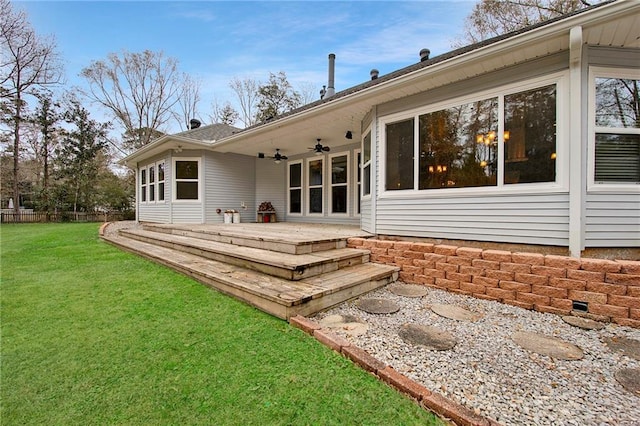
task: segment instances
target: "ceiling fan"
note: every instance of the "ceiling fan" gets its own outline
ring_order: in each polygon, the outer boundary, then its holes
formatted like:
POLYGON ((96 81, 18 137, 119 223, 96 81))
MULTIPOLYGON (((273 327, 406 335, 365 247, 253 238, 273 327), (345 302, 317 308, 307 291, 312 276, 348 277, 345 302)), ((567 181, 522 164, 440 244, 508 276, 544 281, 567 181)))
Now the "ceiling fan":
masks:
POLYGON ((330 151, 330 147, 326 146, 324 146, 320 143, 321 139, 319 138, 317 139, 317 143, 314 147, 310 147, 309 149, 314 151, 317 153, 327 152, 330 151))
MULTIPOLYGON (((274 156, 270 156, 267 158, 272 158, 276 164, 280 163, 280 161, 285 160, 289 159, 288 158, 286 155, 282 155, 279 150, 280 149, 276 149, 274 156)), ((258 153, 258 158, 265 158, 265 154, 263 153, 258 153)))

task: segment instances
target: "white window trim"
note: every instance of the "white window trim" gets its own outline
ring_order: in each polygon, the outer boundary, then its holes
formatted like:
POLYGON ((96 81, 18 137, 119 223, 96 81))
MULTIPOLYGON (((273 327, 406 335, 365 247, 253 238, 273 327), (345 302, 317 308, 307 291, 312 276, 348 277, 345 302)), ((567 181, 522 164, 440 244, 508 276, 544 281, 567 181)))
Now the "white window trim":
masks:
POLYGON ((304 185, 304 175, 305 177, 303 160, 296 160, 287 162, 287 172, 286 176, 287 182, 287 216, 302 216, 304 211, 305 192, 304 185), (290 165, 300 164, 301 166, 300 187, 294 187, 290 187, 290 174, 291 172, 290 165), (301 205, 299 213, 291 213, 291 193, 290 189, 297 189, 300 188, 301 196, 301 200, 300 198, 301 205))
MULTIPOLYGON (((538 78, 506 85, 466 95, 384 116, 379 118, 380 132, 380 146, 378 151, 380 160, 380 165, 377 178, 378 198, 431 198, 454 197, 477 195, 483 196, 492 195, 554 193, 568 192, 569 154, 569 130, 568 109, 566 105, 569 95, 568 71, 562 71, 538 78), (492 97, 498 97, 500 105, 503 105, 504 96, 546 86, 556 84, 556 150, 559 159, 556 163, 556 182, 548 182, 511 184, 505 185, 501 179, 495 186, 436 189, 422 190, 417 189, 416 178, 418 167, 419 156, 414 154, 414 189, 388 191, 385 187, 386 177, 386 125, 414 118, 414 123, 418 123, 420 115, 492 97)), ((499 159, 504 157, 503 136, 503 131, 499 135, 499 159)), ((504 117, 504 106, 499 112, 499 129, 503 127, 504 117)), ((417 152, 417 140, 414 136, 414 153, 417 152)), ((414 124, 414 131, 419 127, 414 124)))
POLYGON ((147 171, 148 166, 144 166, 139 168, 138 172, 138 180, 140 184, 138 188, 139 192, 139 203, 145 205, 149 203, 147 190, 148 186, 148 169, 147 171), (142 183, 142 174, 144 170, 145 178, 145 183, 142 183), (145 198, 146 199, 142 200, 143 193, 145 198))
POLYGON ((372 172, 373 168, 372 164, 374 156, 374 151, 373 149, 374 145, 372 127, 370 124, 364 132, 361 140, 361 144, 362 160, 364 160, 364 140, 367 134, 369 134, 371 139, 370 144, 370 156, 369 161, 358 166, 361 171, 361 180, 364 175, 364 169, 368 166, 370 171, 369 178, 369 193, 364 195, 364 185, 361 185, 361 200, 370 201, 373 190, 372 186, 375 181, 375 177, 372 176, 372 172))
POLYGON ((161 204, 166 203, 166 177, 167 173, 166 168, 166 160, 162 160, 155 163, 156 182, 155 183, 156 187, 156 191, 155 202, 161 204), (164 177, 161 181, 159 178, 159 168, 160 164, 164 166, 164 177), (159 199, 160 193, 160 186, 161 182, 164 186, 163 199, 161 200, 159 199))
POLYGON ((310 210, 310 198, 307 194, 305 208, 306 215, 311 216, 324 216, 326 209, 326 191, 325 191, 327 179, 326 167, 326 156, 321 155, 317 156, 310 157, 305 160, 305 174, 306 178, 305 183, 305 187, 304 191, 308 194, 312 188, 321 188, 322 190, 322 211, 312 213, 310 210), (308 170, 310 162, 319 160, 322 161, 322 183, 319 185, 315 185, 312 187, 310 184, 310 174, 308 170))
POLYGON ((356 217, 360 217, 361 213, 358 212, 358 208, 362 198, 362 180, 363 172, 360 166, 358 159, 358 155, 362 153, 361 149, 355 149, 353 152, 353 162, 352 171, 353 179, 353 194, 352 198, 353 204, 352 216, 356 217), (360 172, 360 180, 358 180, 358 172, 360 172))
POLYGON ((140 201, 140 204, 149 205, 166 203, 166 166, 165 169, 165 179, 161 181, 158 177, 158 167, 161 163, 166 165, 166 161, 164 159, 151 163, 149 163, 139 168, 139 175, 143 169, 145 170, 146 182, 143 186, 141 183, 139 188, 140 194, 144 191, 145 193, 145 201, 140 201), (165 184, 165 197, 163 200, 159 200, 159 196, 160 192, 159 187, 160 182, 165 184), (154 170, 154 177, 155 181, 151 184, 150 179, 150 170, 153 166, 154 170), (151 193, 150 189, 152 184, 154 188, 154 200, 152 201, 150 197, 151 193))
POLYGON ((640 79, 640 71, 637 69, 609 67, 598 67, 594 66, 589 68, 588 121, 588 148, 587 190, 590 192, 625 192, 640 193, 640 184, 636 183, 614 183, 602 182, 600 183, 595 181, 595 145, 596 133, 607 133, 613 130, 617 133, 624 134, 640 134, 640 129, 636 128, 619 128, 597 127, 595 124, 595 101, 596 103, 595 82, 596 78, 640 79))
POLYGON ((172 160, 172 202, 189 204, 190 203, 201 203, 202 201, 203 180, 202 177, 203 172, 202 167, 202 157, 173 157, 172 160), (177 199, 177 183, 178 181, 176 177, 177 173, 177 168, 175 163, 179 161, 193 161, 197 162, 198 166, 198 199, 194 200, 187 200, 177 199))
POLYGON ((351 194, 350 185, 352 181, 350 176, 351 172, 350 155, 349 151, 329 154, 327 161, 328 164, 326 168, 329 172, 326 180, 328 189, 329 206, 328 213, 330 216, 345 217, 350 215, 351 202, 350 197, 351 194), (335 184, 332 181, 332 175, 331 170, 333 158, 342 156, 346 156, 346 163, 348 168, 347 173, 347 183, 335 184), (345 213, 333 213, 333 201, 332 190, 334 186, 345 186, 347 190, 346 199, 347 204, 345 213))

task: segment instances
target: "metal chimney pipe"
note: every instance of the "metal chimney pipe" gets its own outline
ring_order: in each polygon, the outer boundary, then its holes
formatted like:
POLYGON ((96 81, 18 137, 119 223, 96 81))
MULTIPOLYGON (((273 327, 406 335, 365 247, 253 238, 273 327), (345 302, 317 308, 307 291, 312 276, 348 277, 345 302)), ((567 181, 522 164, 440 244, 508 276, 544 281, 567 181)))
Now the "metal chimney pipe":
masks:
POLYGON ((328 56, 329 61, 328 68, 328 88, 327 86, 325 97, 329 97, 335 95, 335 61, 336 55, 332 53, 328 56))

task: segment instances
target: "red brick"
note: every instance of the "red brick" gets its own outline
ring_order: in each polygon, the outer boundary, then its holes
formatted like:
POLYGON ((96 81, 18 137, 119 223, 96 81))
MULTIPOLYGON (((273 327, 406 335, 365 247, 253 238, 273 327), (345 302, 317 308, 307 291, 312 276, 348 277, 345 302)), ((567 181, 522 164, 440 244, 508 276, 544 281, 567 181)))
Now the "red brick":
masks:
POLYGON ((627 296, 636 297, 640 297, 640 286, 629 286, 628 285, 626 294, 627 296))
POLYGON ((340 352, 343 347, 350 346, 350 342, 345 339, 334 334, 330 332, 321 329, 319 330, 314 330, 313 336, 320 342, 326 346, 327 346, 335 351, 340 352))
POLYGON ((635 328, 640 328, 640 320, 637 320, 625 318, 613 318, 612 321, 622 326, 634 327, 635 328))
POLYGON ((503 262, 500 266, 500 270, 512 272, 517 273, 522 273, 527 274, 531 272, 531 267, 530 265, 520 264, 515 263, 503 262))
POLYGON ((371 248, 376 247, 377 241, 377 240, 364 239, 362 246, 364 248, 371 248))
POLYGON ((585 281, 565 279, 566 278, 550 278, 550 285, 556 287, 568 289, 573 290, 585 290, 586 286, 586 282, 585 281))
POLYGON ((467 291, 473 294, 479 294, 477 293, 484 294, 486 291, 486 287, 481 285, 471 283, 467 282, 460 282, 460 289, 466 291, 467 291))
POLYGON ((425 260, 434 262, 434 264, 440 262, 446 262, 446 256, 444 255, 432 253, 426 253, 425 252, 424 257, 425 260))
POLYGON ((529 274, 515 273, 514 281, 535 285, 547 285, 549 281, 549 277, 542 275, 529 274))
POLYGON ((423 273, 423 268, 417 266, 405 265, 402 267, 402 271, 409 273, 422 275, 423 273))
POLYGON ((389 366, 387 366, 378 372, 379 377, 402 392, 420 401, 425 397, 429 397, 431 393, 428 389, 398 372, 389 366))
POLYGON ((566 299, 568 294, 568 290, 564 288, 560 288, 548 286, 532 285, 532 293, 544 296, 566 299))
POLYGON ((475 259, 481 259, 483 250, 479 248, 461 247, 459 247, 456 251, 456 255, 458 256, 470 258, 475 259))
POLYGON ((475 293, 472 295, 476 298, 485 300, 496 301, 500 302, 500 299, 498 298, 486 295, 486 294, 475 293))
POLYGON ((426 243, 416 243, 412 244, 411 249, 413 251, 425 253, 433 253, 434 249, 434 244, 426 243))
POLYGON ((308 334, 313 335, 314 331, 321 329, 321 326, 317 323, 305 317, 300 315, 295 315, 297 316, 289 318, 289 323, 293 326, 300 329, 308 334))
POLYGON ((374 357, 364 350, 356 346, 347 346, 342 348, 342 353, 348 358, 361 367, 367 371, 375 373, 386 368, 386 364, 380 361, 374 357))
POLYGON ((485 276, 485 272, 484 269, 472 266, 470 266, 460 265, 459 273, 463 273, 468 274, 475 276, 485 276))
POLYGON ((581 265, 581 260, 579 259, 566 256, 546 255, 545 258, 545 266, 560 268, 569 269, 579 269, 581 265))
POLYGON ((605 283, 601 282, 586 282, 586 290, 588 291, 600 293, 621 295, 625 295, 627 291, 627 286, 623 285, 605 283))
POLYGON ((486 273, 486 277, 488 278, 492 278, 500 280, 513 280, 514 278, 514 273, 506 271, 487 270, 486 273))
POLYGON ((563 268, 559 268, 544 266, 538 266, 536 265, 531 267, 531 273, 539 275, 545 275, 550 277, 559 278, 566 278, 567 269, 563 268))
MULTIPOLYGON (((628 274, 633 274, 640 275, 640 261, 620 260, 619 260, 615 262, 621 266, 620 272, 622 272, 628 274)), ((619 272, 617 271, 610 271, 613 272, 619 272)))
POLYGON ((640 309, 640 298, 636 297, 625 296, 613 295, 609 295, 606 303, 610 305, 621 306, 630 308, 635 309, 640 309))
POLYGON ((505 299, 504 301, 503 299, 503 303, 522 308, 522 309, 533 310, 533 305, 532 303, 524 302, 516 300, 509 300, 505 299))
POLYGON ((435 285, 441 288, 454 289, 458 289, 459 287, 459 282, 457 281, 440 278, 436 278, 435 283, 435 285))
POLYGON ((550 306, 556 308, 565 310, 570 311, 573 309, 573 304, 571 300, 560 298, 552 298, 554 297, 550 298, 550 306))
POLYGON ((447 272, 446 274, 446 278, 452 280, 456 280, 461 282, 471 283, 472 281, 472 276, 469 274, 465 274, 457 272, 447 272))
POLYGON ((530 293, 531 291, 531 285, 523 283, 515 282, 516 281, 501 280, 499 284, 499 287, 506 290, 513 290, 517 292, 530 293))
POLYGON ((512 253, 508 251, 498 250, 484 250, 481 257, 485 260, 500 262, 512 262, 512 253))
POLYGON ((410 250, 404 252, 403 257, 405 257, 413 259, 420 259, 420 260, 424 259, 424 254, 423 252, 411 251, 410 250))
POLYGON ((481 259, 474 259, 472 262, 472 266, 480 268, 487 270, 499 270, 500 268, 500 262, 481 259))
POLYGON ((394 241, 394 249, 405 251, 410 250, 413 243, 411 242, 400 241, 396 241, 395 243, 394 241))
POLYGON ((426 408, 444 418, 452 420, 455 424, 469 426, 496 426, 498 423, 490 419, 485 418, 475 413, 470 409, 436 393, 431 393, 430 395, 424 396, 421 402, 426 408))
POLYGON ((490 278, 484 277, 474 276, 472 282, 472 283, 484 286, 485 287, 498 287, 499 283, 499 280, 494 278, 490 278))
POLYGON ((458 265, 454 265, 443 262, 436 262, 435 268, 438 270, 449 272, 458 272, 459 268, 459 266, 458 265))
POLYGON ((434 248, 434 253, 442 255, 449 256, 455 255, 458 248, 457 246, 445 245, 435 245, 434 248))
POLYGON ((640 275, 626 274, 610 273, 606 273, 605 281, 609 283, 617 284, 621 284, 633 286, 640 286, 640 275))
POLYGON ((640 320, 640 309, 636 309, 632 308, 630 310, 630 319, 636 320, 640 320))
POLYGON ((603 282, 605 277, 605 273, 603 272, 588 271, 582 270, 567 270, 567 278, 572 279, 599 282, 603 282))
POLYGON ((446 272, 441 270, 431 269, 427 268, 423 268, 423 273, 425 276, 429 276, 435 278, 445 278, 446 276, 446 272))
POLYGON ((531 293, 520 293, 520 292, 516 294, 516 300, 527 303, 530 303, 540 305, 549 305, 550 299, 549 297, 531 293))
POLYGON ((448 256, 447 259, 447 263, 453 264, 461 266, 471 266, 472 264, 472 260, 474 259, 457 256, 448 256))
POLYGON ((402 281, 406 283, 413 283, 414 281, 414 274, 412 273, 408 273, 401 270, 399 273, 399 277, 400 281, 402 281))
POLYGON ((394 247, 394 242, 392 241, 383 241, 377 240, 376 243, 376 247, 379 248, 389 249, 394 247))
POLYGON ((512 253, 512 262, 517 263, 531 265, 537 265, 541 266, 544 265, 544 255, 535 253, 512 253))
POLYGON ((347 244, 352 247, 358 247, 363 246, 365 240, 366 239, 357 237, 347 238, 347 244))
POLYGON ((603 259, 595 259, 585 258, 581 260, 581 269, 586 271, 603 272, 601 273, 610 272, 621 272, 621 265, 614 261, 603 259))
POLYGON ((435 284, 435 277, 423 275, 414 275, 413 279, 416 283, 420 284, 433 285, 435 284))
POLYGON ((368 249, 372 255, 386 255, 388 250, 384 248, 374 247, 368 249))
POLYGON ((569 289, 567 298, 573 301, 580 301, 592 303, 607 304, 607 295, 602 293, 598 293, 590 292, 586 291, 574 290, 569 289))
POLYGON ((486 295, 493 297, 502 301, 505 300, 514 300, 516 296, 515 291, 511 290, 507 290, 500 288, 486 287, 486 295))
POLYGON ((570 313, 572 309, 562 309, 549 306, 539 305, 534 305, 534 309, 537 311, 545 313, 549 313, 557 315, 566 315, 570 313))
POLYGON ((629 318, 629 308, 625 307, 615 306, 606 304, 590 303, 588 307, 588 312, 598 315, 602 315, 614 318, 629 318))

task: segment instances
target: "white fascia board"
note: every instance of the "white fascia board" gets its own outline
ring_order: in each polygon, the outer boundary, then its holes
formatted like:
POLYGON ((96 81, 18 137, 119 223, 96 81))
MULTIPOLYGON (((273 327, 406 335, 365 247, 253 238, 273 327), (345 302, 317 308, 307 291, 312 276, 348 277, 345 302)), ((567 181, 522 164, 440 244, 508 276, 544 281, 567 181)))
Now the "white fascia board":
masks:
POLYGON ((138 163, 161 152, 181 146, 184 149, 207 149, 211 148, 213 141, 203 141, 175 135, 166 135, 139 149, 119 161, 118 163, 133 168, 138 163))

